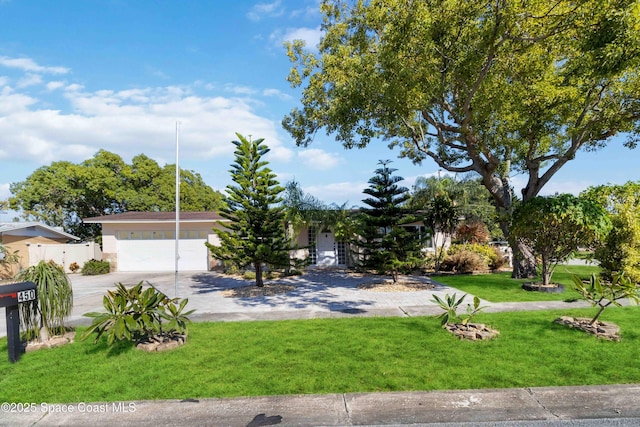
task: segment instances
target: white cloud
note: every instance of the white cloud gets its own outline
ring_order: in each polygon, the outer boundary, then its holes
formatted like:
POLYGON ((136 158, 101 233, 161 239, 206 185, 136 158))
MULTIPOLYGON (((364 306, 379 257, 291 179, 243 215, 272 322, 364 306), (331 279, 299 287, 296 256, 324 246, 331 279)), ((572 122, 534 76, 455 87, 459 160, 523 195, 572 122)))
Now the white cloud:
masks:
MULTIPOLYGON (((8 183, 0 183, 0 200, 7 200, 11 195, 9 188, 10 184, 8 183)), ((0 213, 2 212, 1 210, 0 213)))
POLYGON ((277 30, 270 35, 270 39, 277 47, 281 47, 285 41, 304 40, 307 48, 312 50, 317 48, 318 45, 322 36, 322 32, 320 26, 313 28, 307 28, 303 27, 299 28, 292 28, 288 29, 284 32, 277 30))
POLYGON ((368 187, 368 184, 363 182, 340 182, 321 185, 303 186, 303 191, 319 199, 328 204, 333 203, 340 205, 347 203, 348 208, 355 205, 362 205, 361 201, 363 198, 363 190, 368 187))
POLYGON ((304 165, 312 169, 319 170, 325 170, 332 169, 340 163, 340 157, 334 153, 328 153, 321 149, 306 149, 297 153, 304 165))
POLYGON ((257 93, 257 90, 247 86, 238 85, 234 85, 228 84, 230 85, 225 85, 225 91, 235 94, 242 95, 252 95, 257 93))
POLYGON ((36 62, 29 58, 11 58, 4 56, 0 56, 0 65, 9 68, 14 68, 22 70, 28 72, 37 73, 60 74, 65 74, 69 73, 69 69, 65 67, 58 67, 42 66, 37 64, 36 62))
POLYGON ((265 89, 262 91, 262 95, 266 97, 276 97, 282 100, 291 100, 292 98, 291 96, 277 89, 265 89))
POLYGON ((37 74, 28 74, 23 77, 24 78, 19 79, 17 84, 17 88, 22 88, 39 85, 42 84, 43 81, 41 76, 37 74))
POLYGON ((181 121, 180 144, 181 157, 201 160, 230 155, 233 151, 233 146, 230 142, 236 138, 235 131, 245 135, 252 134, 254 138, 262 137, 271 149, 270 157, 274 160, 287 161, 293 157, 293 151, 283 146, 279 137, 276 123, 253 112, 251 104, 244 100, 233 98, 197 96, 187 87, 175 87, 141 88, 121 91, 105 90, 86 92, 78 84, 65 87, 65 93, 73 112, 65 113, 59 110, 37 108, 39 100, 4 87, 0 92, 0 114, 5 117, 0 123, 0 158, 18 160, 37 159, 40 164, 47 164, 61 158, 71 161, 80 161, 90 157, 101 148, 115 152, 127 159, 142 152, 155 159, 173 159, 175 144, 174 137, 176 120, 181 121), (20 150, 8 149, 20 146, 20 150))
POLYGON ((65 83, 60 81, 51 81, 46 84, 46 88, 51 91, 57 90, 58 89, 64 87, 65 83))
POLYGON ((255 22, 259 21, 265 17, 275 17, 280 16, 284 13, 284 9, 281 5, 281 0, 277 0, 271 3, 259 3, 253 6, 247 14, 248 19, 255 22))

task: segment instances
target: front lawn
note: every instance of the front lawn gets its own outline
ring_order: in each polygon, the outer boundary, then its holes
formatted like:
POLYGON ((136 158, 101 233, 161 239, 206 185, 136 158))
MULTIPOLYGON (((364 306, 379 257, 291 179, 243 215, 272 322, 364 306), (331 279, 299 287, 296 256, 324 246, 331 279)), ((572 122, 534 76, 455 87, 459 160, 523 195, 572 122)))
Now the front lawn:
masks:
POLYGON ((521 286, 524 282, 541 281, 540 279, 511 279, 511 272, 505 272, 475 275, 441 275, 432 277, 436 281, 491 302, 520 302, 566 300, 573 300, 581 296, 567 285, 571 283, 573 273, 587 279, 591 274, 600 272, 600 267, 594 266, 559 265, 556 270, 551 281, 565 285, 565 291, 557 294, 540 292, 531 292, 523 290, 521 286))
POLYGON ((124 344, 110 350, 103 341, 95 345, 91 340, 23 355, 20 361, 14 364, 8 363, 6 339, 0 340, 0 401, 21 402, 86 402, 298 394, 450 389, 491 388, 635 383, 640 382, 640 365, 637 360, 640 337, 637 306, 606 310, 602 318, 619 324, 622 331, 622 342, 602 341, 585 333, 554 324, 553 320, 561 315, 593 316, 594 309, 479 314, 474 320, 488 324, 501 332, 500 336, 489 342, 470 342, 457 339, 442 329, 436 317, 323 319, 268 322, 224 322, 191 324, 188 345, 169 352, 148 354, 124 344))

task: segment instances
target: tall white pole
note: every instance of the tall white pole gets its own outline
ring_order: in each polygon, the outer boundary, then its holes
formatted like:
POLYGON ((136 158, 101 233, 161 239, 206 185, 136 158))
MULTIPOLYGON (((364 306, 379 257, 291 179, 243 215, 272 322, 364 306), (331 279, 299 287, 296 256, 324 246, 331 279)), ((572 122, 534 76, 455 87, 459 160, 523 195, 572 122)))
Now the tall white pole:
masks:
POLYGON ((179 154, 179 131, 180 123, 178 120, 176 123, 176 182, 175 186, 176 190, 175 199, 175 277, 174 281, 175 293, 175 297, 178 298, 178 287, 179 255, 180 222, 180 181, 179 154))

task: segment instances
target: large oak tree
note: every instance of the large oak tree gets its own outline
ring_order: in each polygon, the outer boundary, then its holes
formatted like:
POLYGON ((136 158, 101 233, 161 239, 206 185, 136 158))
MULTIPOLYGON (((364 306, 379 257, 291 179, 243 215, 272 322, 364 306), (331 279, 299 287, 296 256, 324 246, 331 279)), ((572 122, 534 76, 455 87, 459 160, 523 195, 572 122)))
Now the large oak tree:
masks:
MULTIPOLYGON (((441 168, 454 172, 477 172, 503 214, 501 228, 507 237, 515 197, 510 177, 515 173, 524 175, 526 184, 519 194, 523 202, 536 196, 555 174, 581 150, 596 150, 621 133, 628 137, 626 144, 633 148, 640 132, 640 6, 636 0, 538 0, 525 2, 505 0, 431 1, 401 0, 323 0, 321 7, 323 14, 323 36, 317 50, 306 49, 302 41, 294 41, 287 46, 294 65, 288 78, 293 87, 302 87, 302 107, 293 109, 282 123, 300 145, 308 145, 321 127, 350 149, 381 140, 401 149, 401 154, 419 163, 430 158, 441 168)), ((514 276, 519 277, 535 274, 535 260, 526 244, 511 239, 514 256, 514 276)))

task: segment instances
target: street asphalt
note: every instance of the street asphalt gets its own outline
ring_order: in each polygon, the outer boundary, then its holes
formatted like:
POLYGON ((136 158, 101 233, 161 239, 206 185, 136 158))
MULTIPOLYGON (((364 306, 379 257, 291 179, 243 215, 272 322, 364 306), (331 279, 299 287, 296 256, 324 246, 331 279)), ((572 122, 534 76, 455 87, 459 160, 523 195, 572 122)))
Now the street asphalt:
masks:
MULTIPOLYGON (((0 426, 243 426, 254 427, 271 425, 288 426, 343 426, 364 425, 389 426, 412 425, 485 426, 640 426, 640 384, 579 387, 554 387, 478 390, 274 396, 228 399, 199 399, 119 402, 79 402, 67 404, 16 402, 1 403, 0 426)), ((171 297, 189 298, 189 307, 197 310, 191 317, 195 321, 243 321, 369 316, 418 316, 439 314, 442 310, 431 300, 433 296, 464 292, 433 282, 435 288, 427 291, 405 292, 377 292, 358 289, 358 285, 379 278, 348 275, 339 271, 312 271, 304 275, 283 280, 297 286, 295 290, 286 294, 256 298, 225 298, 220 291, 247 285, 247 281, 225 277, 213 272, 182 272, 177 276, 173 273, 112 273, 101 276, 70 275, 74 292, 74 308, 69 324, 76 326, 91 323, 83 314, 92 311, 103 311, 102 296, 118 282, 131 285, 142 281, 153 285, 171 297)), ((566 307, 589 307, 585 302, 490 303, 483 300, 486 312, 554 309, 566 307)), ((6 335, 6 326, 0 317, 0 336, 6 335)))

